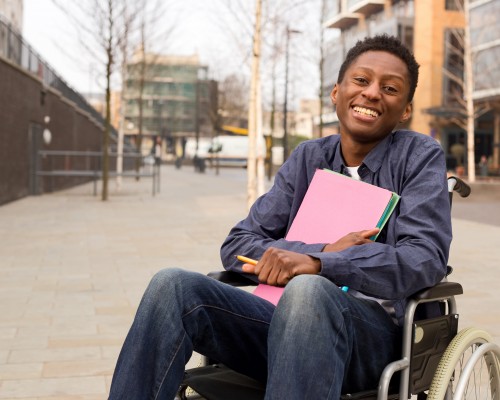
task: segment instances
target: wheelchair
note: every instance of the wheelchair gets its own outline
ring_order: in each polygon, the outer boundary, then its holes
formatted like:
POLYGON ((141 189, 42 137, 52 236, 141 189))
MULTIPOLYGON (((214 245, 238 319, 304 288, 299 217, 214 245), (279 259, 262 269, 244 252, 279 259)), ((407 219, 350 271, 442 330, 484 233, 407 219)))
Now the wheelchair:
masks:
MULTIPOLYGON (((434 400, 483 399, 500 400, 500 347, 492 342, 491 336, 485 331, 471 327, 458 331, 458 317, 455 296, 463 294, 462 286, 458 283, 445 280, 431 288, 425 289, 413 295, 406 306, 402 339, 401 358, 387 365, 381 375, 378 388, 360 393, 347 393, 342 395, 342 400, 385 400, 406 399, 416 395, 417 400, 434 400), (434 318, 419 320, 416 316, 418 305, 430 302, 439 302, 443 315, 434 318)), ((204 359, 205 365, 187 370, 176 399, 182 400, 193 399, 220 400, 262 400, 265 394, 265 385, 248 377, 231 370, 223 365, 204 359)), ((241 287, 256 284, 238 273, 228 271, 211 272, 209 276, 231 285, 241 287)), ((462 197, 467 197, 470 193, 470 187, 459 178, 452 176, 447 180, 451 203, 454 191, 462 197)), ((448 266, 448 275, 453 270, 448 266)))

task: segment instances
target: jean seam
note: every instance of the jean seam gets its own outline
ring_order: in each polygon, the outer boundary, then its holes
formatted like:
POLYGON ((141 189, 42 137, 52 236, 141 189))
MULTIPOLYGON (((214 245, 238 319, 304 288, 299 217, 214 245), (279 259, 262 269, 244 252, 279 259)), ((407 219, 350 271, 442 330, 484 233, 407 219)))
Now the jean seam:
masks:
POLYGON ((177 355, 186 336, 186 333, 184 333, 180 341, 172 358, 170 363, 166 369, 161 380, 160 384, 154 397, 154 400, 157 400, 159 394, 166 377, 177 355))
POLYGON ((233 312, 223 308, 210 305, 208 305, 203 304, 195 307, 191 310, 185 313, 181 318, 183 318, 196 311, 200 308, 209 308, 221 311, 244 319, 253 321, 270 325, 270 322, 263 320, 242 315, 238 313, 233 312))
MULTIPOLYGON (((341 310, 341 314, 343 315, 342 322, 341 331, 344 331, 344 333, 347 337, 347 332, 345 320, 346 320, 346 311, 349 316, 350 312, 348 308, 349 307, 346 307, 341 310)), ((326 398, 330 398, 333 387, 333 382, 331 382, 330 386, 327 393, 328 397, 326 398)), ((335 347, 337 344, 339 339, 339 335, 336 335, 335 347)), ((347 366, 346 364, 345 368, 347 371, 347 366)), ((344 371, 344 376, 345 374, 346 371, 344 371)), ((343 379, 342 377, 342 381, 343 383, 343 379)))

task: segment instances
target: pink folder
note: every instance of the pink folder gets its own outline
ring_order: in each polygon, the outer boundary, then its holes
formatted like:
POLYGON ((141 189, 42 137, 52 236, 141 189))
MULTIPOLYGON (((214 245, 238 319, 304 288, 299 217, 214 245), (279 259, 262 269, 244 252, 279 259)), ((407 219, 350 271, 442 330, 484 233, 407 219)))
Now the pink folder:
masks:
POLYGON ((254 289, 253 294, 254 294, 270 302, 276 306, 285 288, 281 287, 273 286, 265 284, 260 284, 254 289))
MULTIPOLYGON (((378 227, 381 229, 391 214, 399 198, 396 194, 388 190, 327 170, 317 170, 308 189, 297 214, 286 236, 288 241, 300 241, 308 244, 317 243, 332 243, 349 233, 378 227)), ((253 293, 277 305, 284 288, 260 284, 253 293)))
POLYGON ((394 195, 391 191, 327 170, 317 170, 313 178, 297 214, 285 238, 290 241, 301 241, 305 243, 333 243, 348 233, 377 227, 394 195))

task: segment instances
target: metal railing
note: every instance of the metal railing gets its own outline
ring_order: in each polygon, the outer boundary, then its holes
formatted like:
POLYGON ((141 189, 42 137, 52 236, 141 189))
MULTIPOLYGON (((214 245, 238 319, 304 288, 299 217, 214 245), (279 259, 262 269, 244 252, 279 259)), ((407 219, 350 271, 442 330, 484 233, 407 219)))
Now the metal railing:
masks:
MULTIPOLYGON (((37 157, 32 177, 36 194, 40 194, 40 177, 51 177, 50 187, 53 186, 52 180, 56 177, 73 177, 90 178, 93 182, 93 194, 97 196, 97 182, 103 178, 102 163, 103 153, 99 151, 70 151, 48 150, 41 150, 37 152, 37 157)), ((115 177, 129 177, 133 178, 148 177, 152 177, 152 194, 153 196, 160 191, 160 170, 159 165, 155 164, 145 167, 145 157, 136 153, 125 153, 120 155, 122 156, 125 164, 127 159, 130 168, 130 160, 136 160, 140 162, 140 169, 128 168, 120 172, 112 169, 108 170, 108 178, 115 177)), ((119 153, 108 152, 110 158, 119 156, 119 153)))

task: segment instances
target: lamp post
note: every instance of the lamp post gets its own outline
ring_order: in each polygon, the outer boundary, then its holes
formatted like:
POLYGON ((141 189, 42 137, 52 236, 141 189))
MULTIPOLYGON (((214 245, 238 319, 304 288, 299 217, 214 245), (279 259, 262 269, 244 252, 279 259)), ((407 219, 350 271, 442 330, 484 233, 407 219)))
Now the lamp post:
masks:
POLYGON ((288 136, 287 117, 288 87, 288 83, 289 61, 289 49, 290 35, 296 33, 301 33, 301 31, 290 29, 287 25, 286 31, 286 35, 285 72, 285 89, 284 93, 283 118, 283 163, 287 160, 289 154, 288 143, 288 136))

